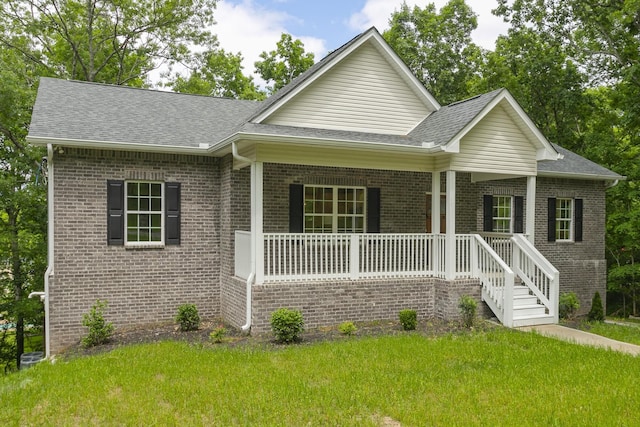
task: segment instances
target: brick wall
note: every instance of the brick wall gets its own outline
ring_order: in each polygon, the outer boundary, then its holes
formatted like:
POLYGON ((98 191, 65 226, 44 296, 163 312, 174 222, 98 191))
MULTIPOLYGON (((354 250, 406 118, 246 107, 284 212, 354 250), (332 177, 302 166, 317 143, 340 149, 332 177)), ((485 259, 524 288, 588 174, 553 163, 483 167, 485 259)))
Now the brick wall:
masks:
POLYGON ((270 330, 270 314, 279 308, 284 307, 301 310, 305 320, 305 327, 310 328, 326 325, 335 325, 345 321, 359 322, 381 320, 397 320, 399 311, 403 309, 416 309, 419 320, 437 318, 452 320, 459 318, 458 303, 460 295, 467 294, 475 297, 479 304, 479 313, 485 316, 484 303, 480 304, 480 283, 476 280, 445 281, 431 278, 396 279, 317 282, 281 283, 258 285, 253 287, 253 318, 252 333, 264 333, 270 330))
POLYGON ((332 185, 380 188, 381 200, 381 233, 416 233, 425 232, 426 206, 426 194, 431 188, 431 173, 429 173, 322 167, 275 164, 264 164, 264 232, 283 233, 289 231, 289 185, 293 183, 313 185, 332 185))
POLYGON ((535 243, 540 252, 552 262, 560 272, 560 293, 575 291, 580 301, 580 307, 579 314, 585 314, 591 309, 591 299, 596 291, 600 292, 604 305, 606 291, 607 269, 605 255, 605 235, 606 231, 605 218, 605 189, 603 181, 590 181, 544 178, 538 178, 536 197, 536 228, 535 243), (583 242, 547 242, 547 201, 549 197, 583 198, 583 242))
POLYGON ((55 171, 55 276, 50 287, 51 351, 55 353, 78 340, 87 330, 81 325, 82 314, 87 312, 97 299, 107 300, 109 304, 105 317, 119 327, 123 327, 172 320, 179 305, 185 303, 195 303, 202 317, 218 316, 220 312, 219 283, 220 206, 218 160, 204 157, 72 149, 66 147, 63 154, 56 154, 54 159, 55 171), (130 179, 181 182, 181 244, 151 249, 135 249, 107 245, 107 179, 130 179))

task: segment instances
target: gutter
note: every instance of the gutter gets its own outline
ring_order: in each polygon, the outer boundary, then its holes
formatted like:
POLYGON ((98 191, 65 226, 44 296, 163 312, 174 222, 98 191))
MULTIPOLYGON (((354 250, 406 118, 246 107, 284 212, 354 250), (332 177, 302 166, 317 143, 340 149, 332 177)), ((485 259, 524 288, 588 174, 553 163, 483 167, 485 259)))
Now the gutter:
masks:
POLYGON ((26 141, 32 144, 41 146, 54 144, 69 147, 75 147, 91 149, 114 150, 176 154, 199 155, 209 155, 208 144, 202 144, 198 147, 173 146, 165 145, 157 145, 137 143, 110 141, 89 140, 69 139, 33 136, 27 136, 26 141))
MULTIPOLYGON (((256 263, 255 259, 256 245, 255 229, 252 229, 251 236, 251 250, 250 259, 251 257, 250 266, 251 272, 246 282, 246 323, 240 328, 244 332, 250 331, 252 320, 252 308, 251 304, 252 300, 252 285, 255 278, 256 263)), ((232 154, 234 159, 251 164, 255 162, 246 157, 239 155, 236 142, 232 142, 232 154)))
POLYGON ((29 294, 28 298, 39 297, 44 304, 45 312, 45 357, 50 358, 50 332, 49 299, 49 283, 50 277, 54 276, 54 196, 54 179, 53 148, 52 144, 47 143, 47 183, 48 225, 47 229, 48 241, 48 264, 44 276, 44 292, 33 292, 29 294))

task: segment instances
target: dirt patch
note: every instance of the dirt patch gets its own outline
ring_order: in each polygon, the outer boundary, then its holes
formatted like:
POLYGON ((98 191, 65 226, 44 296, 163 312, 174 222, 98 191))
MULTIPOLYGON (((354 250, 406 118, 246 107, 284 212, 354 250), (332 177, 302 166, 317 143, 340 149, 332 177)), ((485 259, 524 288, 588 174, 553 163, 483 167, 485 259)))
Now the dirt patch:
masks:
MULTIPOLYGON (((120 328, 115 331, 108 343, 90 348, 84 348, 78 343, 64 351, 60 356, 67 357, 73 357, 104 353, 123 346, 164 341, 177 341, 198 344, 222 345, 231 347, 244 346, 279 346, 272 334, 247 334, 238 329, 228 326, 218 320, 202 321, 199 330, 184 332, 179 330, 178 324, 172 323, 161 323, 131 328, 120 328), (227 331, 223 342, 219 344, 214 344, 210 337, 211 332, 222 325, 227 331)), ((358 337, 367 337, 392 335, 412 333, 430 337, 435 337, 455 333, 468 333, 472 331, 492 329, 500 325, 479 319, 471 330, 464 327, 458 322, 448 322, 436 319, 419 321, 415 331, 409 332, 403 331, 399 322, 389 321, 360 322, 355 324, 358 330, 352 335, 358 337)), ((299 345, 304 345, 324 341, 336 341, 352 338, 341 333, 338 329, 338 325, 307 329, 302 335, 302 339, 299 345)))

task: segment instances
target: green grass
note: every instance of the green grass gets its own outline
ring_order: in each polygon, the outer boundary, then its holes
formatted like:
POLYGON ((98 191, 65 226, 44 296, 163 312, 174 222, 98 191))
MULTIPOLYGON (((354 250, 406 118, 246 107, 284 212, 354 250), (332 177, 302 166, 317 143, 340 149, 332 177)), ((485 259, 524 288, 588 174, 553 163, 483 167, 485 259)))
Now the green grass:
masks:
POLYGON ((290 426, 315 425, 371 426, 394 420, 403 426, 434 425, 519 425, 594 425, 603 426, 640 425, 640 394, 637 389, 640 367, 637 358, 609 351, 565 343, 533 334, 498 328, 487 332, 464 335, 452 335, 435 339, 412 333, 387 337, 352 339, 271 349, 200 346, 169 342, 127 347, 105 354, 38 366, 0 379, 0 425, 213 425, 290 426))
POLYGON ((598 322, 591 323, 586 323, 580 326, 582 329, 592 333, 610 338, 616 340, 633 344, 640 345, 640 325, 636 326, 632 325, 628 326, 598 322))

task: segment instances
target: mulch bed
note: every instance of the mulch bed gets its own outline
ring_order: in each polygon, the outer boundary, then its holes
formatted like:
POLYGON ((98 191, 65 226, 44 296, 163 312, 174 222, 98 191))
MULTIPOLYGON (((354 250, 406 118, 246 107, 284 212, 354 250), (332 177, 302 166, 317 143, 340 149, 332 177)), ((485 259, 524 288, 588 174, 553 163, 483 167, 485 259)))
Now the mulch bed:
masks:
MULTIPOLYGON (((162 323, 132 328, 121 328, 116 330, 108 343, 90 348, 84 348, 78 343, 68 348, 61 356, 67 358, 104 353, 124 346, 165 341, 177 341, 203 345, 237 347, 248 346, 277 347, 283 345, 277 343, 271 333, 249 335, 238 329, 230 327, 217 320, 202 321, 197 331, 180 331, 178 325, 174 323, 162 323), (210 338, 210 332, 223 325, 227 331, 223 344, 214 344, 210 338)), ((430 337, 436 337, 454 333, 468 333, 470 330, 462 326, 460 322, 444 321, 436 319, 430 319, 418 322, 416 331, 409 332, 430 337)), ((394 335, 406 333, 397 321, 375 321, 373 322, 355 322, 357 329, 354 335, 358 337, 364 337, 394 335)), ((351 338, 338 331, 338 325, 329 327, 309 328, 302 335, 302 339, 297 345, 305 345, 325 341, 336 341, 351 338)), ((485 330, 500 327, 497 323, 482 320, 478 320, 472 330, 485 330)))

